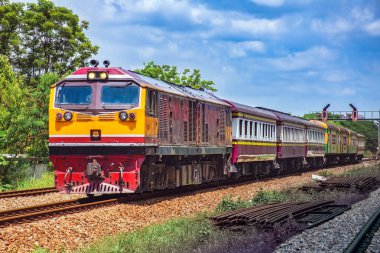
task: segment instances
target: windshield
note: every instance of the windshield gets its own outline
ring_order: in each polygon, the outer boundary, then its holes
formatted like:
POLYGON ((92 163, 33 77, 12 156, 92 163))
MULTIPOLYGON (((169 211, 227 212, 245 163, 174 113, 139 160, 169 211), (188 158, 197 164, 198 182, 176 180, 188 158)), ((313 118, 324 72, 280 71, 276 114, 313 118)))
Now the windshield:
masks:
POLYGON ((92 88, 89 86, 62 86, 57 88, 56 104, 73 104, 86 105, 91 104, 92 98, 92 88))
POLYGON ((134 85, 125 85, 123 86, 103 86, 102 89, 101 102, 104 104, 138 104, 139 100, 139 87, 134 85))

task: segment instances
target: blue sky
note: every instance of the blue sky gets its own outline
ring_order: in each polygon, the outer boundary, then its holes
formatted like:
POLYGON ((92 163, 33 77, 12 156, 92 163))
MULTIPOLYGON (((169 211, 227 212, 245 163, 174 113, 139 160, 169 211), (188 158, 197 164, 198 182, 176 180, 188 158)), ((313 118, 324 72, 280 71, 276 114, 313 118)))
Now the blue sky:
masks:
POLYGON ((80 18, 90 21, 90 28, 87 33, 93 43, 100 46, 99 54, 95 58, 100 60, 109 59, 112 66, 120 66, 130 69, 141 68, 143 63, 152 60, 159 64, 175 65, 181 68, 196 68, 200 69, 204 79, 213 80, 218 90, 217 96, 254 106, 264 106, 300 115, 312 111, 321 110, 327 103, 331 103, 330 110, 342 110, 349 109, 348 104, 353 103, 360 110, 380 110, 380 1, 374 0, 364 1, 332 0, 243 0, 239 1, 215 0, 208 1, 198 0, 90 0, 73 1, 69 0, 58 0, 56 4, 71 8, 80 18))

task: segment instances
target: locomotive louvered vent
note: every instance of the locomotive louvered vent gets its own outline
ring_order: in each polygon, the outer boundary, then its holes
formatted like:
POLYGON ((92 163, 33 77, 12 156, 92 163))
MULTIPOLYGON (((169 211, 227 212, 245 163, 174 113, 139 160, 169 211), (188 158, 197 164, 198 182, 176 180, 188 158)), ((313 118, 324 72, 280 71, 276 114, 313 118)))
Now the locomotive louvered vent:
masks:
POLYGON ((226 115, 224 109, 222 108, 220 108, 219 113, 219 117, 220 121, 219 124, 220 136, 220 140, 223 141, 225 140, 225 132, 226 118, 225 120, 226 115))
POLYGON ((173 114, 174 113, 170 112, 169 121, 169 139, 172 144, 173 140, 173 122, 172 117, 173 119, 173 114))
POLYGON ((188 140, 188 125, 186 121, 184 121, 184 142, 187 142, 188 140))
POLYGON ((91 116, 92 115, 79 113, 77 115, 77 120, 80 121, 87 121, 92 119, 91 116))
POLYGON ((205 134, 206 136, 205 141, 208 142, 209 140, 208 136, 209 138, 208 129, 208 124, 205 124, 205 134))
POLYGON ((160 106, 159 125, 159 135, 160 139, 167 139, 168 137, 168 99, 162 96, 160 98, 160 106))
POLYGON ((115 118, 115 113, 111 113, 107 112, 106 113, 102 113, 99 115, 99 119, 102 120, 114 120, 115 118))
POLYGON ((196 128, 196 109, 195 107, 196 103, 192 101, 189 101, 189 141, 191 142, 195 142, 196 138, 196 132, 195 134, 196 128))
POLYGON ((205 104, 202 104, 202 141, 203 143, 207 142, 206 139, 206 124, 205 109, 205 104))

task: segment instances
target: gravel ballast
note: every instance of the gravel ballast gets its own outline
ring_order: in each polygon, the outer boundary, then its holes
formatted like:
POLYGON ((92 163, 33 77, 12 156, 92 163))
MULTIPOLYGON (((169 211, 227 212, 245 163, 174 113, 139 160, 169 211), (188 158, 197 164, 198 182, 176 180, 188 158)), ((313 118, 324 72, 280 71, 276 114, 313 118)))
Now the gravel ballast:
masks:
POLYGON ((380 228, 375 234, 373 238, 372 239, 371 243, 367 249, 366 252, 369 253, 379 253, 380 251, 380 228))
MULTIPOLYGON (((312 229, 307 230, 291 238, 276 248, 276 253, 293 252, 332 252, 342 252, 346 248, 372 215, 380 206, 380 189, 372 192, 368 198, 354 204, 350 210, 337 217, 332 220, 312 229)), ((374 252, 379 252, 380 248, 379 248, 374 252)))
MULTIPOLYGON (((68 214, 43 220, 22 224, 16 224, 0 229, 0 252, 29 252, 37 247, 44 247, 54 252, 56 251, 60 252, 64 249, 69 251, 84 245, 102 237, 112 235, 123 232, 133 231, 148 225, 164 222, 174 217, 194 215, 199 212, 213 210, 223 197, 229 194, 244 199, 251 199, 260 189, 271 190, 280 190, 291 187, 298 187, 304 184, 311 182, 311 174, 315 174, 319 171, 315 171, 281 178, 270 179, 263 181, 234 186, 213 189, 177 197, 167 197, 163 198, 124 204, 119 204, 95 209, 72 214, 68 214)), ((340 174, 356 168, 363 167, 374 166, 375 162, 365 162, 360 164, 344 166, 328 169, 335 173, 340 174)), ((33 197, 28 197, 28 201, 20 204, 24 206, 27 205, 34 205, 37 203, 32 199, 41 199, 47 196, 35 196, 33 197)))

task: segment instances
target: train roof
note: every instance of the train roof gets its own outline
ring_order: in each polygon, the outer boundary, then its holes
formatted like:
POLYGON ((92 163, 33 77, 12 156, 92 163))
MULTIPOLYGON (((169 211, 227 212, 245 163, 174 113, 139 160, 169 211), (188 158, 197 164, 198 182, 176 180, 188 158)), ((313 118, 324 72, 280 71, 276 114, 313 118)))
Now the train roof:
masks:
POLYGON ((339 132, 340 130, 341 129, 337 126, 333 124, 329 123, 326 122, 325 124, 327 125, 328 129, 332 129, 339 132))
POLYGON ((276 115, 281 122, 286 122, 296 124, 304 125, 308 125, 308 121, 305 119, 298 117, 290 115, 290 114, 274 110, 262 107, 256 107, 256 108, 267 111, 271 112, 276 115))
POLYGON ((312 127, 322 129, 324 130, 326 128, 322 125, 317 123, 318 122, 311 121, 307 121, 306 125, 308 125, 308 127, 312 127))
POLYGON ((240 112, 249 114, 265 118, 276 120, 278 120, 278 117, 274 114, 271 112, 270 112, 253 107, 246 105, 241 104, 239 103, 226 100, 223 100, 232 106, 231 107, 232 112, 240 112))
POLYGON ((120 81, 129 80, 134 81, 144 88, 149 88, 161 91, 172 94, 206 102, 228 106, 228 104, 211 93, 200 89, 196 89, 189 87, 182 86, 172 83, 166 82, 125 69, 118 67, 85 67, 79 69, 75 71, 70 75, 66 77, 63 81, 87 79, 87 71, 104 71, 108 72, 108 81, 120 81))

